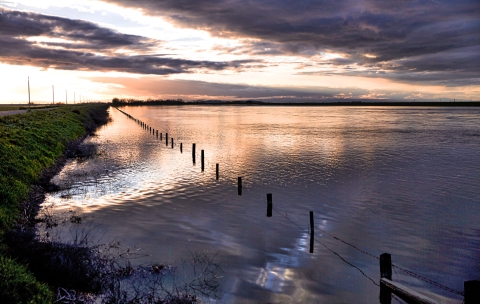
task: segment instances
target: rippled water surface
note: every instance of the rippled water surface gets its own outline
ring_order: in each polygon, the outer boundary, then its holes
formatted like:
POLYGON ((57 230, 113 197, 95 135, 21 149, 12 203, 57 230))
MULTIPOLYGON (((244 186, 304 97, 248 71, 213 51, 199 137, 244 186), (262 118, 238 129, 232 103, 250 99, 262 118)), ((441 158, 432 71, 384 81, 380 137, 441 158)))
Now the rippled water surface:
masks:
MULTIPOLYGON (((479 279, 480 267, 480 110, 475 108, 312 107, 214 106, 121 107, 124 111, 162 133, 162 141, 114 108, 110 110, 113 121, 87 141, 98 144, 100 156, 84 160, 71 161, 53 181, 66 186, 66 190, 48 195, 45 205, 54 204, 56 212, 73 208, 87 214, 106 231, 104 239, 118 238, 126 245, 139 247, 147 256, 137 262, 157 261, 171 263, 190 256, 190 251, 218 253, 217 260, 225 273, 222 279, 223 303, 378 303, 379 289, 367 276, 379 283, 379 261, 332 237, 337 237, 375 256, 385 252, 392 254, 393 263, 462 292, 463 281, 479 279), (309 211, 314 211, 315 239, 314 252, 310 254, 309 211), (267 218, 266 193, 273 194, 273 217, 267 218), (237 194, 237 179, 241 175, 243 182, 242 196, 237 194), (205 170, 201 172, 200 151, 205 150, 205 170), (174 138, 174 147, 165 143, 165 132, 174 138), (192 160, 192 143, 196 143, 196 164, 192 160), (220 167, 220 180, 215 179, 215 163, 220 167), (345 261, 361 269, 365 275, 345 261)), ((462 298, 397 270, 392 279, 423 292, 431 292, 453 299, 462 298)))

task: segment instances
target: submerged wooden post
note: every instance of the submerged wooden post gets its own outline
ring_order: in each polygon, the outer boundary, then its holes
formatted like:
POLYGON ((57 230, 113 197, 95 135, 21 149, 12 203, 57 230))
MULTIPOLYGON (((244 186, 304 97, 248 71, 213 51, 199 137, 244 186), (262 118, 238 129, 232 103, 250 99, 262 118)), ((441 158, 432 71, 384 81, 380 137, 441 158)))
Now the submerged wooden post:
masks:
MULTIPOLYGON (((421 294, 416 291, 397 282, 392 281, 392 270, 391 255, 387 253, 380 254, 380 304, 391 304, 392 292, 403 300, 408 303, 429 304, 434 304, 439 302, 425 295, 421 294)), ((479 303, 477 302, 471 302, 474 303, 479 303)))
POLYGON ((387 253, 384 253, 380 255, 380 277, 383 278, 387 278, 385 279, 391 280, 392 276, 392 270, 391 255, 387 253))
POLYGON ((272 197, 272 193, 267 193, 267 217, 272 217, 273 201, 272 197))
POLYGON ((242 177, 238 177, 238 195, 242 195, 242 177))
POLYGON ((314 220, 313 211, 311 211, 309 212, 310 216, 310 251, 308 252, 313 253, 314 249, 314 220))
POLYGON ((167 132, 165 137, 166 139, 166 146, 168 146, 168 133, 167 132))
POLYGON ((194 142, 192 145, 192 157, 194 165, 195 163, 195 159, 196 151, 195 153, 196 145, 194 142))
POLYGON ((380 304, 391 304, 392 297, 392 293, 391 289, 384 284, 381 283, 380 286, 380 297, 379 295, 380 300, 380 304))
POLYGON ((204 171, 204 150, 201 150, 201 171, 204 171))
POLYGON ((164 133, 160 133, 160 140, 162 140, 163 139, 163 135, 162 134, 164 133))
POLYGON ((183 143, 180 143, 180 152, 183 153, 183 143))
POLYGON ((469 281, 465 281, 464 284, 464 302, 465 304, 469 304, 480 303, 480 280, 473 280, 469 281))
MULTIPOLYGON (((381 278, 385 278, 389 280, 391 280, 392 272, 391 255, 387 253, 384 253, 380 255, 380 276, 381 278)), ((384 284, 380 284, 380 303, 383 304, 391 304, 392 293, 391 289, 384 284)))
POLYGON ((171 142, 171 147, 173 150, 174 146, 174 140, 172 137, 171 142))
POLYGON ((217 162, 216 167, 216 180, 219 180, 219 165, 217 162))

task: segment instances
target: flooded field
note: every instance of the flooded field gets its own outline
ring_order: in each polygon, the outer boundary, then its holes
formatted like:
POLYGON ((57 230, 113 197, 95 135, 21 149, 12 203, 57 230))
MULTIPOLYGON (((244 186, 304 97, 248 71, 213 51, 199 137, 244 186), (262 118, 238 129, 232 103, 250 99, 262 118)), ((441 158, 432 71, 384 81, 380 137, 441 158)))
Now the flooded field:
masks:
MULTIPOLYGON (((222 266, 221 297, 212 301, 226 303, 379 303, 379 255, 385 252, 391 253, 394 264, 458 291, 463 291, 463 281, 479 279, 480 241, 480 109, 473 108, 327 107, 196 106, 122 107, 121 110, 144 122, 163 135, 156 136, 116 109, 109 109, 113 121, 84 143, 96 147, 96 157, 70 161, 53 181, 63 190, 49 194, 43 207, 56 214, 74 211, 85 216, 99 241, 121 240, 123 245, 141 249, 143 256, 132 262, 137 264, 155 261, 172 264, 190 257, 192 252, 217 254, 215 259, 222 266), (313 253, 310 253, 309 211, 313 211, 315 235, 313 253), (273 217, 267 217, 267 193, 273 193, 273 217), (238 195, 237 178, 242 177, 242 195, 238 195), (201 170, 201 150, 205 153, 205 170, 201 170), (192 158, 192 143, 196 143, 195 164, 192 158), (219 179, 216 180, 215 164, 219 164, 219 179)), ((431 284, 395 268, 392 279, 426 293, 433 292, 447 299, 462 300, 461 296, 431 284)), ((56 232, 66 238, 78 237, 78 224, 56 232)))

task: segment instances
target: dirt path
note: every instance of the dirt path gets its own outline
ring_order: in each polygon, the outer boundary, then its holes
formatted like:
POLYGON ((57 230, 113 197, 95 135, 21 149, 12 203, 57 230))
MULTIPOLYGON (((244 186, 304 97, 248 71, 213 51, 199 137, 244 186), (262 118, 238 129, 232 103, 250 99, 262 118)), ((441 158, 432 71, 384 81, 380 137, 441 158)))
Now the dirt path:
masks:
POLYGON ((22 114, 26 112, 28 110, 14 110, 10 111, 0 111, 0 116, 5 116, 9 115, 22 114))

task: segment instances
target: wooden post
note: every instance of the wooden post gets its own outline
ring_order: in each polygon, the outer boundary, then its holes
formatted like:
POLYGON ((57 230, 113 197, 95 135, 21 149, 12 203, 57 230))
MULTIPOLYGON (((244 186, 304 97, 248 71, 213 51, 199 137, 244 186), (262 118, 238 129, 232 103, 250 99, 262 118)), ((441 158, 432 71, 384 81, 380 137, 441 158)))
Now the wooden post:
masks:
POLYGON ((216 180, 219 180, 219 165, 217 162, 216 167, 216 180))
POLYGON ((156 136, 158 139, 158 128, 156 131, 156 136))
POLYGON ((161 132, 160 135, 160 140, 164 139, 162 138, 163 136, 161 132))
POLYGON ((171 142, 171 147, 173 150, 174 146, 174 140, 172 137, 171 142))
POLYGON ((28 92, 29 106, 29 108, 31 103, 30 96, 30 89, 29 80, 29 76, 28 79, 28 92))
POLYGON ((180 143, 180 152, 183 153, 183 143, 180 143))
POLYGON ((267 193, 267 217, 272 217, 273 202, 272 195, 271 193, 267 193))
POLYGON ((166 146, 168 146, 168 133, 166 133, 166 146))
MULTIPOLYGON (((384 253, 380 255, 380 274, 381 278, 386 278, 390 280, 391 280, 392 273, 391 260, 391 255, 387 253, 384 253)), ((380 303, 383 304, 391 304, 392 293, 391 289, 383 284, 380 284, 380 303)))
POLYGON ((391 280, 392 276, 392 270, 391 255, 387 253, 384 253, 380 255, 380 272, 381 278, 386 278, 389 280, 391 280))
POLYGON ((313 253, 314 249, 314 220, 313 211, 311 211, 309 212, 310 216, 310 251, 308 252, 313 253))
POLYGON ((465 304, 469 304, 480 303, 480 280, 473 280, 469 281, 465 281, 464 284, 464 302, 465 304))
POLYGON ((238 177, 238 195, 242 195, 242 177, 238 177))
POLYGON ((195 163, 195 158, 196 154, 195 149, 196 149, 196 145, 194 142, 192 145, 192 157, 194 165, 195 163))
POLYGON ((201 170, 203 173, 204 169, 204 150, 201 150, 201 170))
POLYGON ((392 297, 392 293, 391 289, 384 284, 381 283, 380 286, 380 297, 379 295, 380 300, 380 304, 391 304, 392 297))

